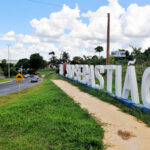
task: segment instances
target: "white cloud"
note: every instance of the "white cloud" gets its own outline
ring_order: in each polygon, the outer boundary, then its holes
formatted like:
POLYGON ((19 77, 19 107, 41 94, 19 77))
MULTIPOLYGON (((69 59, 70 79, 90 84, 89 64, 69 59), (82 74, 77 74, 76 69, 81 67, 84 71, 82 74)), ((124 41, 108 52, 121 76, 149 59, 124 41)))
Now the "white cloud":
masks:
MULTIPOLYGON (((30 25, 35 29, 34 35, 27 35, 21 34, 15 35, 14 31, 11 31, 1 36, 0 40, 13 40, 17 39, 17 43, 12 47, 16 58, 23 57, 29 57, 29 55, 35 52, 39 52, 47 59, 49 58, 48 51, 55 51, 56 55, 59 57, 62 51, 67 51, 72 57, 76 55, 80 56, 87 55, 96 55, 94 48, 99 45, 103 46, 105 50, 106 50, 107 13, 111 14, 110 22, 111 28, 110 36, 111 36, 110 50, 115 50, 124 48, 128 49, 130 44, 131 45, 138 47, 148 48, 150 45, 150 18, 149 20, 150 12, 150 5, 140 7, 136 4, 132 4, 126 9, 119 4, 117 0, 108 0, 109 3, 108 6, 103 6, 99 7, 96 11, 89 11, 85 13, 81 13, 77 5, 74 9, 68 8, 70 6, 64 5, 60 11, 51 13, 48 18, 44 17, 39 20, 35 18, 30 21, 30 25), (89 23, 83 23, 81 18, 85 18, 89 19, 89 23)), ((101 55, 106 56, 106 51, 104 51, 101 55)))
POLYGON ((41 36, 54 37, 56 38, 64 34, 64 30, 66 29, 70 29, 71 30, 75 28, 76 28, 77 22, 78 22, 77 18, 79 17, 79 10, 77 5, 75 9, 70 9, 68 6, 64 5, 61 11, 50 14, 50 17, 48 18, 43 18, 39 20, 35 19, 33 19, 30 23, 33 28, 35 28, 35 34, 41 36))
POLYGON ((9 31, 9 32, 3 35, 0 35, 0 40, 7 41, 15 41, 16 40, 15 36, 15 32, 13 31, 9 31))
POLYGON ((136 4, 131 4, 128 8, 126 13, 125 14, 122 19, 122 30, 125 36, 132 37, 130 38, 139 37, 145 37, 143 38, 150 36, 150 16, 149 18, 150 14, 150 5, 145 6, 141 7, 136 4))
POLYGON ((17 37, 19 42, 21 42, 25 44, 35 44, 40 42, 39 38, 37 37, 32 36, 28 35, 18 34, 17 37))

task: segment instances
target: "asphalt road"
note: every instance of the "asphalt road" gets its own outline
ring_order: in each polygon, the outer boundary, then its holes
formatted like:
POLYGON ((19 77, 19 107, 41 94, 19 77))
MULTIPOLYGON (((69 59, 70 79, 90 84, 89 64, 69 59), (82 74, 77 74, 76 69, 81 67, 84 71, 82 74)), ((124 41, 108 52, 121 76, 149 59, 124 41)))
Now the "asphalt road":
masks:
MULTIPOLYGON (((0 84, 0 96, 1 96, 14 92, 19 91, 19 83, 16 83, 17 80, 13 80, 13 81, 6 83, 4 83, 0 84)), ((40 78, 38 82, 31 83, 30 81, 30 77, 28 78, 26 78, 22 81, 24 82, 20 84, 20 90, 30 87, 35 85, 41 81, 41 80, 40 78)))

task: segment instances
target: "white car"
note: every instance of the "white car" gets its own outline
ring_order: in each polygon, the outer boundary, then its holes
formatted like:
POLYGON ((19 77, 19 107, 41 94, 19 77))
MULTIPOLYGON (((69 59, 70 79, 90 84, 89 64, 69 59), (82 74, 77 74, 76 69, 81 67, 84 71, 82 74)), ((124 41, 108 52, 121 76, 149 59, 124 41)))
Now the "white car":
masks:
POLYGON ((25 74, 24 77, 25 78, 27 78, 31 76, 29 74, 25 74))

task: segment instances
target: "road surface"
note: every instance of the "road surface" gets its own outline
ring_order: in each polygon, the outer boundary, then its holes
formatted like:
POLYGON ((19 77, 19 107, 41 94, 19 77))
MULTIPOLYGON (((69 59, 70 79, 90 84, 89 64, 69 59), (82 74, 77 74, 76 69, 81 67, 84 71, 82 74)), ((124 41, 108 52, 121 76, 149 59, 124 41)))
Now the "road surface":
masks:
MULTIPOLYGON (((0 84, 0 96, 1 96, 14 92, 18 91, 19 89, 18 83, 16 83, 16 80, 13 80, 13 81, 5 83, 0 84)), ((30 87, 35 85, 41 81, 41 80, 40 78, 38 82, 31 83, 30 81, 30 77, 28 78, 26 78, 22 81, 24 82, 20 84, 20 90, 30 87)))

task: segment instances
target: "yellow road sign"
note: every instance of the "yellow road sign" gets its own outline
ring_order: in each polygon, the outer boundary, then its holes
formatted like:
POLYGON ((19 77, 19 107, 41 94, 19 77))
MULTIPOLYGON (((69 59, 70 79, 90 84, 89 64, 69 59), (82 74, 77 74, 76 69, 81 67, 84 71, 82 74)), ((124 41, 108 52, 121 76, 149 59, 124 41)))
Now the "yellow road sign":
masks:
POLYGON ((16 79, 20 81, 24 78, 23 77, 19 72, 16 76, 16 79))

